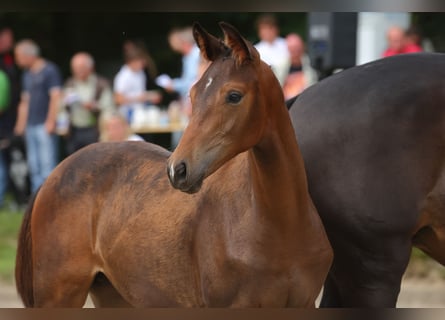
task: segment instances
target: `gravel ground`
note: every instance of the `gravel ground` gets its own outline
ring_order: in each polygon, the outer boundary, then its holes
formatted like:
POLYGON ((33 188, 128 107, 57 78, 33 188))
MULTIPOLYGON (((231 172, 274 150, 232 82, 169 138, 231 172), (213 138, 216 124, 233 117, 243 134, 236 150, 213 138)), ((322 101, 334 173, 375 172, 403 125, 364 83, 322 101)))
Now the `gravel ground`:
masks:
POLYGON ((401 292, 398 300, 397 307, 406 308, 445 308, 445 280, 431 282, 429 281, 415 280, 411 280, 406 280, 402 282, 401 292))
MULTIPOLYGON (((423 280, 405 279, 402 283, 402 287, 397 306, 403 308, 445 308, 445 280, 438 280, 434 281, 428 280, 423 280)), ((0 308, 18 308, 22 307, 22 303, 17 296, 15 287, 10 284, 0 284, 0 308)), ((86 307, 92 307, 91 301, 87 300, 86 307)))

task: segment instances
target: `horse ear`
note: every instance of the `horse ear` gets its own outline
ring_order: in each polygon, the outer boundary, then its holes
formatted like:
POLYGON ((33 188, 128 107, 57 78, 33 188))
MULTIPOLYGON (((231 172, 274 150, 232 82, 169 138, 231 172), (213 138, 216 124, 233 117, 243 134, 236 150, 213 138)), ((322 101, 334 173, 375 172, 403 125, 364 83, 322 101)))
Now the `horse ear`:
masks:
POLYGON ((219 24, 224 33, 226 45, 232 50, 233 56, 237 61, 239 65, 240 64, 247 60, 254 61, 259 60, 259 55, 258 51, 254 48, 252 44, 243 37, 236 28, 229 24, 225 22, 220 22, 219 24))
POLYGON ((193 25, 193 35, 196 42, 203 56, 206 60, 213 61, 216 59, 227 49, 223 43, 218 39, 212 35, 207 32, 197 21, 193 25))

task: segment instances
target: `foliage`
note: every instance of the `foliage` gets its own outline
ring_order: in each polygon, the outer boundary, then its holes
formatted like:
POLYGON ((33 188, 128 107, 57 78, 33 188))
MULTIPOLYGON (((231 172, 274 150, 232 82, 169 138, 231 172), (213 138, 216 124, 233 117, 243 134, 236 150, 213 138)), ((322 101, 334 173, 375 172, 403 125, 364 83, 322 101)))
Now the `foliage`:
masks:
POLYGON ((439 12, 423 12, 421 13, 413 13, 412 22, 414 25, 418 26, 423 35, 423 37, 429 39, 434 44, 435 51, 440 52, 445 52, 445 38, 443 30, 445 29, 445 13, 439 12))

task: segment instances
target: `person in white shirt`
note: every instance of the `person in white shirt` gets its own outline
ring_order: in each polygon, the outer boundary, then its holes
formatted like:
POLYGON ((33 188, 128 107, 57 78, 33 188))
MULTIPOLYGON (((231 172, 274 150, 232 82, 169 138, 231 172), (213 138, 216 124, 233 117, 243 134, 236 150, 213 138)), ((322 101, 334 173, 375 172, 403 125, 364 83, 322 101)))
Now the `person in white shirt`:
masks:
POLYGON ((305 89, 318 81, 318 76, 316 71, 311 66, 310 59, 305 50, 305 45, 301 36, 295 33, 290 33, 286 36, 286 40, 291 59, 291 62, 288 75, 287 75, 283 90, 286 100, 290 99, 299 94, 305 89))
POLYGON ((129 123, 133 121, 132 117, 134 109, 143 107, 146 104, 156 104, 160 102, 162 97, 160 93, 156 91, 146 91, 146 77, 143 70, 145 65, 145 58, 143 54, 140 50, 128 50, 125 55, 125 64, 115 76, 113 85, 115 101, 122 115, 124 115, 129 123))
POLYGON ((254 47, 259 51, 261 59, 265 62, 270 65, 281 86, 283 86, 290 67, 290 57, 286 41, 285 39, 279 36, 279 29, 275 17, 269 14, 259 16, 257 23, 257 29, 260 40, 254 47))

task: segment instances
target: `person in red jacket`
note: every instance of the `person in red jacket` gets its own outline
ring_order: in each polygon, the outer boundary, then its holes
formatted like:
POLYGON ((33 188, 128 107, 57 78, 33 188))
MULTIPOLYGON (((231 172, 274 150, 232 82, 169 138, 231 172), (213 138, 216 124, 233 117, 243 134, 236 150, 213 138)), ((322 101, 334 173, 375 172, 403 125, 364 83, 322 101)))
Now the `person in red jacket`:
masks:
POLYGON ((423 51, 421 46, 418 43, 419 39, 418 34, 414 28, 414 27, 410 28, 406 31, 401 28, 397 26, 393 26, 387 30, 387 41, 388 45, 386 50, 383 53, 383 57, 387 57, 399 54, 419 52, 423 51))
POLYGON ((409 27, 405 32, 405 44, 404 53, 410 53, 419 52, 423 51, 422 44, 422 37, 420 32, 418 28, 414 26, 409 27))

